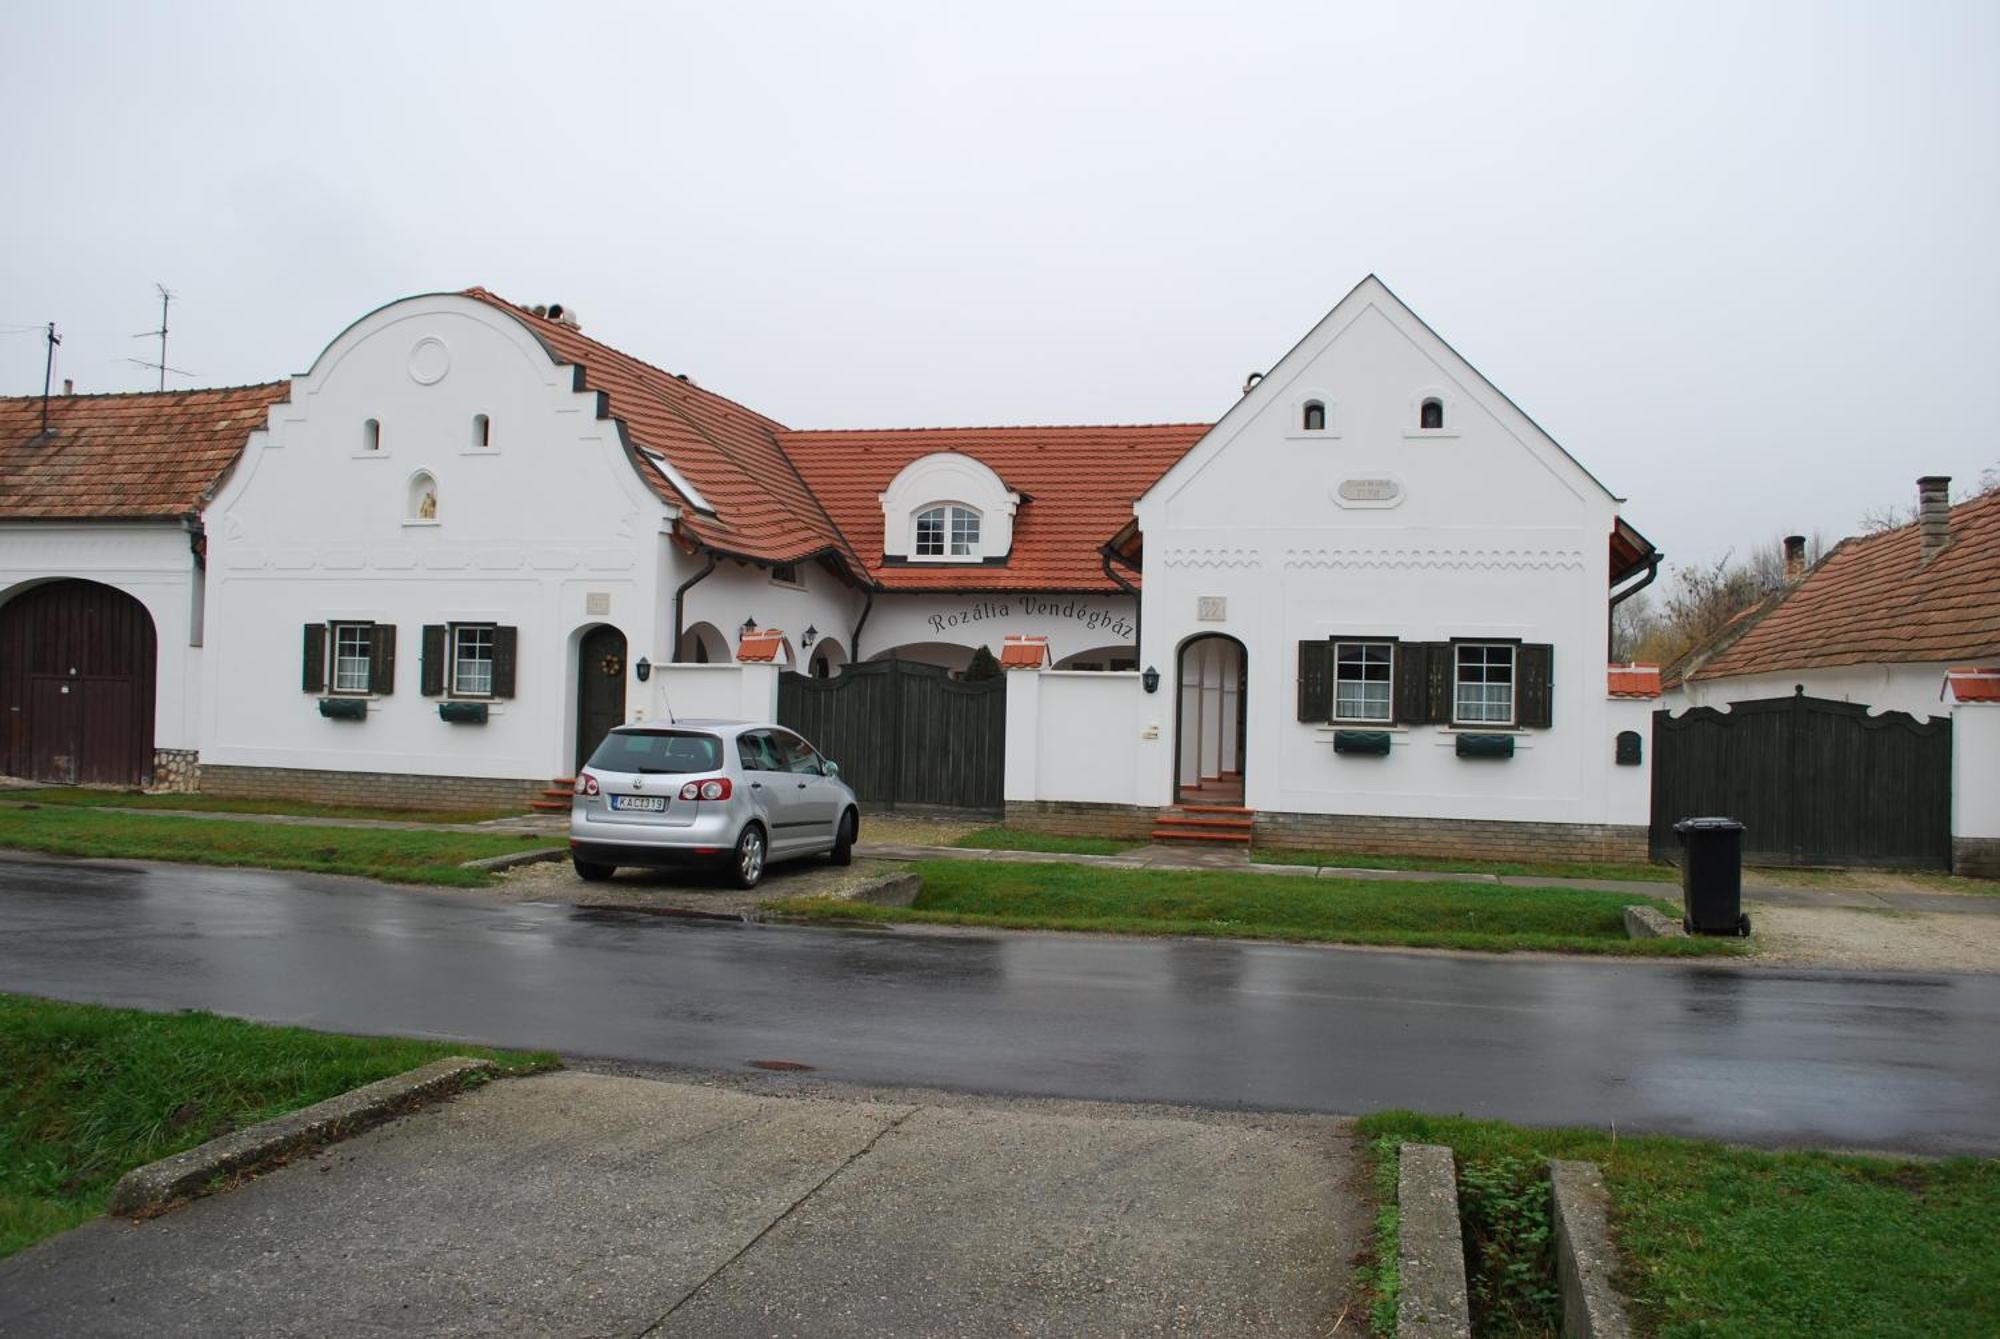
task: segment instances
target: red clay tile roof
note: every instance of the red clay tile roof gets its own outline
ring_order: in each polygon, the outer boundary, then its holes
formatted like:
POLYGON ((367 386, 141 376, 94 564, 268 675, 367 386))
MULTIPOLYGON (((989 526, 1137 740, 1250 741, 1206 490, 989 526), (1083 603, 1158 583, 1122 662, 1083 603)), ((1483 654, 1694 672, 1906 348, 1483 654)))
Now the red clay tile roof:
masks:
POLYGON ((1957 702, 1989 702, 2000 703, 2000 669, 1961 667, 1950 669, 1947 678, 1952 693, 1957 702))
POLYGON ((0 520, 116 519, 175 519, 196 513, 243 449, 249 432, 264 425, 269 407, 288 398, 289 381, 252 386, 144 393, 52 396, 49 401, 50 439, 41 438, 41 397, 0 397, 0 520))
POLYGON ((623 423, 634 446, 659 452, 673 464, 716 511, 704 516, 670 483, 640 460, 633 464, 656 494, 684 508, 683 524, 692 537, 710 548, 768 562, 791 562, 832 551, 857 572, 861 565, 774 439, 782 425, 750 409, 596 341, 559 322, 536 315, 481 288, 471 288, 466 295, 508 312, 532 331, 559 361, 581 367, 586 388, 606 394, 610 415, 623 423))
POLYGON ((1009 634, 1005 637, 999 664, 1004 669, 1039 669, 1047 660, 1048 637, 1043 635, 1009 634))
POLYGON ((771 662, 778 659, 784 634, 779 629, 764 629, 750 632, 743 635, 737 649, 736 658, 739 662, 771 662))
POLYGON ((1694 680, 1777 671, 1880 662, 1970 661, 2000 654, 2000 491, 1950 509, 1951 543, 1928 564, 1921 563, 1919 527, 1913 524, 1880 534, 1844 540, 1732 643, 1687 675, 1694 680))
POLYGON ((1635 664, 1615 664, 1608 666, 1608 695, 1614 698, 1655 698, 1661 696, 1661 674, 1659 666, 1635 664))
POLYGON ((1209 429, 1205 424, 964 428, 844 431, 779 431, 776 438, 856 550, 867 555, 867 575, 888 590, 1049 590, 1110 592, 1120 589, 1103 574, 1099 549, 1131 519, 1133 503, 1209 429), (887 564, 882 557, 882 511, 879 496, 906 466, 925 455, 954 451, 980 460, 1025 497, 1014 518, 1012 550, 1005 563, 986 566, 887 564))

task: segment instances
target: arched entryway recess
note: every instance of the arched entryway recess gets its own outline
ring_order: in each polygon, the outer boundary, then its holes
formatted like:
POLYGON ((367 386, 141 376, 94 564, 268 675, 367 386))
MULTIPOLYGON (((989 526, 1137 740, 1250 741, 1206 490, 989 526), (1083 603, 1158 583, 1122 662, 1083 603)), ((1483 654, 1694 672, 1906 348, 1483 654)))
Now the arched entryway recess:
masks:
POLYGON ((1239 640, 1224 634, 1201 634, 1183 643, 1177 654, 1176 795, 1180 802, 1238 805, 1243 803, 1247 691, 1247 651, 1239 640))
POLYGON ((52 783, 141 786, 152 782, 158 640, 151 616, 137 599, 110 586, 66 578, 30 587, 0 607, 0 772, 52 783))
POLYGON ((596 625, 583 630, 577 638, 574 671, 576 714, 574 765, 580 770, 612 727, 623 724, 626 716, 627 639, 621 630, 612 625, 596 625))

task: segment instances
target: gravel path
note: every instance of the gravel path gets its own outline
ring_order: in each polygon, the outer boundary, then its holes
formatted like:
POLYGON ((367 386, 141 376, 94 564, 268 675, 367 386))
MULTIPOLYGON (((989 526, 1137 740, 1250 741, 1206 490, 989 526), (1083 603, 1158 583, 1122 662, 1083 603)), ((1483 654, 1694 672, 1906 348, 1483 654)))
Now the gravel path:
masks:
POLYGON ((898 864, 857 859, 850 867, 835 867, 818 857, 771 865, 759 887, 747 892, 728 886, 720 876, 696 871, 655 871, 621 868, 610 881, 589 884, 578 878, 568 860, 527 865, 504 872, 494 884, 473 894, 509 902, 546 901, 735 916, 747 915, 763 903, 780 898, 804 896, 842 896, 863 882, 902 869, 898 864))
POLYGON ((1766 965, 2000 973, 2000 918, 1890 909, 1751 906, 1753 929, 1751 962, 1766 965))

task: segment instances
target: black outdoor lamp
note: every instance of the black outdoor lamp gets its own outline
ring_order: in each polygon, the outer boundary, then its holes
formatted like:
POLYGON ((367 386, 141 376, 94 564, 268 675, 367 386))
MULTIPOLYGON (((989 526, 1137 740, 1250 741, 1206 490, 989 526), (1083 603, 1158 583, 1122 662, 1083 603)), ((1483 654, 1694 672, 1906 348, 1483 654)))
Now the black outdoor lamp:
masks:
POLYGON ((634 666, 637 679, 642 683, 648 681, 652 668, 650 661, 643 655, 634 666))
POLYGON ((753 617, 747 617, 741 627, 741 630, 746 636, 756 630, 758 625, 753 617))
POLYGON ((818 635, 815 627, 809 624, 802 635, 801 642, 801 649, 809 649, 818 635))
POLYGON ((1160 680, 1160 674, 1156 667, 1148 666, 1141 675, 1143 689, 1148 695, 1157 692, 1160 680))

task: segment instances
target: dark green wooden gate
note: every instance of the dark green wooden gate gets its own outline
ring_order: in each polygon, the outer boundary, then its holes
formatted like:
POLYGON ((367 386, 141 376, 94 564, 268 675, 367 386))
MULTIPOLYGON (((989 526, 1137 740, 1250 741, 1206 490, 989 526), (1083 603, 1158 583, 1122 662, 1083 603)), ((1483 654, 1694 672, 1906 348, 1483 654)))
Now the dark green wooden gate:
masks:
POLYGON ((1757 864, 1950 869, 1951 725, 1949 718, 1918 719, 1900 711, 1871 716, 1866 705, 1806 697, 1802 691, 1792 697, 1732 703, 1728 713, 1698 706, 1677 718, 1664 711, 1654 713, 1651 847, 1655 858, 1676 859, 1675 822, 1684 817, 1722 815, 1744 822, 1744 859, 1757 864))
POLYGON ((864 802, 886 807, 937 807, 999 811, 1003 806, 1006 685, 1003 677, 972 683, 953 680, 941 667, 891 660, 846 665, 837 677, 822 679, 786 672, 779 677, 778 722, 797 731, 840 766, 842 777, 864 802))

